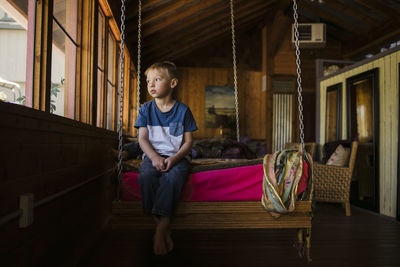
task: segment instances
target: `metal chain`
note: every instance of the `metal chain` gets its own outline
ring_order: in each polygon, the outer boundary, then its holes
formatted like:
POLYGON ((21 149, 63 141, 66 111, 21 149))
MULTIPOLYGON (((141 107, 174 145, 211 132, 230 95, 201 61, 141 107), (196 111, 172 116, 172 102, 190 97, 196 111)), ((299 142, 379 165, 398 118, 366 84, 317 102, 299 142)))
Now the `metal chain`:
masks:
POLYGON ((140 84, 141 64, 141 38, 142 18, 141 19, 142 12, 142 5, 141 0, 139 0, 138 3, 138 35, 137 54, 137 104, 136 102, 137 114, 138 114, 140 106, 140 84))
POLYGON ((298 100, 299 119, 300 125, 300 142, 302 151, 304 151, 304 132, 303 111, 303 104, 301 80, 300 52, 299 45, 298 19, 297 6, 296 0, 293 0, 293 11, 294 25, 295 37, 296 59, 297 82, 298 100))
POLYGON ((121 26, 120 30, 121 34, 120 51, 120 81, 119 114, 119 121, 118 130, 119 134, 118 157, 118 177, 117 196, 117 200, 119 200, 119 188, 121 183, 122 175, 122 158, 123 126, 123 108, 124 86, 124 67, 125 55, 124 51, 125 47, 125 0, 121 0, 121 26))
POLYGON ((232 45, 233 65, 234 85, 235 104, 236 124, 236 134, 237 140, 239 143, 240 139, 239 118, 238 94, 237 77, 236 53, 235 32, 234 15, 234 11, 233 0, 230 0, 231 23, 232 39, 232 45))

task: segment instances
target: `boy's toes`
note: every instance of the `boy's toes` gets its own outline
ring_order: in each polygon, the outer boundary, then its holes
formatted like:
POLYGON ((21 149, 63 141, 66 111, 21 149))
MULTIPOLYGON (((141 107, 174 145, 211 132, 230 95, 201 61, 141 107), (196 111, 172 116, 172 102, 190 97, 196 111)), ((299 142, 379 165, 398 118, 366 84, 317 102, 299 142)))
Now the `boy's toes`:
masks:
POLYGON ((164 238, 164 236, 160 234, 156 233, 154 236, 154 244, 153 248, 155 256, 156 255, 161 255, 159 256, 165 255, 167 254, 167 250, 164 238))
POLYGON ((167 251, 170 252, 173 250, 174 245, 173 241, 171 237, 171 232, 169 229, 166 233, 165 239, 166 247, 167 251))

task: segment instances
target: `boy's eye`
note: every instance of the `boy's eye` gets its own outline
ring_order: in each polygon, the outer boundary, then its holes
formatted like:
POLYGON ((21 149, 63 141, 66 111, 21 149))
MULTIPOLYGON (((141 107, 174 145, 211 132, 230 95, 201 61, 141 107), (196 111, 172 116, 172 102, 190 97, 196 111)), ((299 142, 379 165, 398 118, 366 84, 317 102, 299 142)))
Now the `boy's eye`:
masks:
POLYGON ((156 78, 156 81, 160 81, 161 79, 160 78, 156 78))

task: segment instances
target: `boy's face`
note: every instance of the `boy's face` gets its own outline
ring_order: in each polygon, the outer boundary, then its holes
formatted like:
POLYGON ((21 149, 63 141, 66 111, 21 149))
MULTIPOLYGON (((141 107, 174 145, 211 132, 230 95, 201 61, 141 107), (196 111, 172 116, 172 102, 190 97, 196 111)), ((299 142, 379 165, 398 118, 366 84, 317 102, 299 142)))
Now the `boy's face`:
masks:
POLYGON ((177 84, 177 79, 175 78, 172 79, 170 78, 167 70, 160 69, 152 69, 148 71, 146 79, 147 83, 147 88, 150 95, 154 98, 163 98, 172 94, 173 90, 174 86, 175 88, 177 84))

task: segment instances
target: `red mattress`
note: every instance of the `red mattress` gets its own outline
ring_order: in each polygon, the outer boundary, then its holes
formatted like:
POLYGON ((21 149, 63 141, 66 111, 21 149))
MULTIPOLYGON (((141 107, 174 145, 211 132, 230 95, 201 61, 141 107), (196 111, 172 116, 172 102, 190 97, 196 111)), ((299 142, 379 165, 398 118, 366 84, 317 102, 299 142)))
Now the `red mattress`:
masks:
MULTIPOLYGON (((258 164, 256 165, 246 166, 224 169, 203 171, 191 174, 184 187, 181 200, 186 201, 243 201, 260 200, 262 195, 263 164, 258 164)), ((138 173, 131 172, 123 173, 122 184, 122 189, 121 196, 122 200, 131 201, 137 201, 141 199, 140 187, 137 181, 138 173)))

